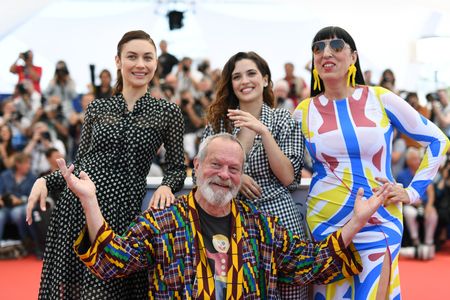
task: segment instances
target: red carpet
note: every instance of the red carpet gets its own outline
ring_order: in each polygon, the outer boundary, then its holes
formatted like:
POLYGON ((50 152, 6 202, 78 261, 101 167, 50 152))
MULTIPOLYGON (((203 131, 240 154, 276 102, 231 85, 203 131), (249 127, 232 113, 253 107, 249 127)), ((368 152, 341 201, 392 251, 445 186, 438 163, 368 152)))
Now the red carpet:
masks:
POLYGON ((402 296, 402 300, 445 299, 450 299, 450 240, 448 240, 442 250, 438 252, 433 260, 427 261, 421 261, 410 259, 405 259, 401 258, 399 263, 400 269, 400 276, 402 296))
POLYGON ((42 261, 37 260, 34 256, 28 256, 24 258, 15 260, 0 260, 0 291, 1 299, 16 300, 26 300, 37 299, 40 279, 40 274, 42 266, 42 261))
MULTIPOLYGON (((437 253, 435 259, 428 261, 421 261, 405 259, 400 259, 400 270, 402 297, 403 300, 444 299, 450 299, 450 242, 449 240, 443 250, 437 253)), ((0 291, 1 299, 16 300, 24 300, 37 299, 42 262, 37 260, 32 255, 25 258, 17 260, 0 260, 0 291)))

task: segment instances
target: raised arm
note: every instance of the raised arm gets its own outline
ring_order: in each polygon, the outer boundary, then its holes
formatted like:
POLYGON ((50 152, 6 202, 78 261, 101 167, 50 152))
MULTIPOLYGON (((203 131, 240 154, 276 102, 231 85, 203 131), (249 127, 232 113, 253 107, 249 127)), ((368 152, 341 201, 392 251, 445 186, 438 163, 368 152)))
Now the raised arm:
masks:
POLYGON ((304 155, 304 140, 300 122, 293 119, 289 111, 282 109, 276 109, 274 116, 278 121, 275 123, 276 129, 273 134, 282 152, 289 160, 292 165, 294 173, 294 180, 289 184, 299 184, 301 179, 301 172, 303 167, 304 155))
POLYGON ((288 231, 284 230, 278 235, 282 237, 282 245, 277 257, 280 274, 280 279, 284 282, 295 284, 321 283, 326 284, 340 279, 358 274, 362 269, 361 260, 355 248, 351 242, 356 233, 362 228, 385 200, 391 187, 389 184, 385 184, 366 201, 363 197, 363 188, 359 189, 355 200, 354 213, 350 221, 339 230, 333 233, 324 240, 319 243, 303 241, 296 236, 290 235, 288 231))
POLYGON ((294 169, 292 164, 288 157, 283 152, 280 148, 269 129, 261 121, 257 119, 251 114, 245 111, 237 109, 236 110, 230 109, 228 111, 228 117, 234 122, 234 126, 247 128, 255 132, 262 137, 262 141, 269 163, 271 169, 274 174, 283 185, 286 186, 290 185, 294 180, 294 169))
POLYGON ((101 213, 96 196, 96 187, 87 174, 83 171, 80 172, 80 179, 73 174, 74 166, 70 165, 67 169, 64 159, 58 159, 57 162, 63 177, 66 180, 68 188, 78 197, 85 213, 89 242, 87 241, 84 228, 74 245, 75 252, 91 271, 98 277, 105 280, 112 278, 123 277, 145 268, 152 262, 151 255, 148 250, 143 241, 149 241, 151 238, 148 228, 148 218, 138 217, 143 220, 132 223, 124 235, 120 236, 113 232, 105 220, 101 213))
POLYGON ((374 192, 370 198, 366 200, 363 198, 364 192, 363 188, 359 188, 355 200, 354 209, 354 213, 352 217, 348 223, 343 226, 342 231, 342 238, 345 246, 348 246, 351 242, 353 238, 359 231, 368 221, 370 218, 385 201, 388 195, 393 187, 391 184, 385 183, 375 192, 374 192))
POLYGON ((23 53, 20 53, 18 57, 10 67, 10 72, 14 74, 16 74, 18 69, 18 65, 17 64, 19 60, 19 59, 23 59, 23 53))
POLYGON ((96 196, 96 187, 87 174, 83 171, 80 172, 80 178, 78 178, 73 174, 74 166, 72 163, 67 169, 66 163, 64 159, 58 159, 57 162, 61 173, 66 182, 68 187, 79 199, 84 211, 91 244, 94 240, 99 230, 105 221, 101 213, 96 196))

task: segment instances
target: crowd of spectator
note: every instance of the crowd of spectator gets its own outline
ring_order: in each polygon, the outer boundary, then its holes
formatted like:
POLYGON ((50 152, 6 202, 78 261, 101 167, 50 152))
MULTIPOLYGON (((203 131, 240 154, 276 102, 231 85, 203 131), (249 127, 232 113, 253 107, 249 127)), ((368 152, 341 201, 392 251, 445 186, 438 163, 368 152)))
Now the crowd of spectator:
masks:
MULTIPOLYGON (((15 223, 20 240, 33 239, 33 232, 25 226, 25 215, 24 208, 34 179, 57 169, 56 158, 62 157, 71 162, 75 157, 80 137, 85 111, 90 102, 97 98, 109 97, 114 93, 112 85, 112 76, 109 70, 102 70, 99 75, 100 83, 91 82, 87 93, 81 95, 77 93, 76 84, 71 77, 68 64, 64 60, 57 61, 52 80, 43 88, 40 79, 43 69, 33 63, 33 52, 29 50, 20 54, 10 68, 10 72, 18 75, 18 82, 10 96, 0 101, 0 240, 11 238, 11 234, 4 230, 7 223, 15 223)), ((197 152, 200 139, 206 125, 205 118, 209 106, 214 99, 216 87, 221 73, 220 69, 211 69, 209 61, 205 59, 195 63, 191 57, 178 58, 169 52, 167 42, 161 41, 158 71, 149 87, 150 95, 175 103, 180 107, 184 120, 184 145, 186 166, 192 167, 194 157, 197 152)), ((433 258, 434 252, 447 240, 450 215, 449 194, 450 179, 449 175, 450 165, 448 159, 421 203, 405 208, 406 227, 409 231, 409 239, 404 242, 405 246, 413 247, 415 256, 424 259, 433 258), (430 246, 424 251, 418 251, 420 245, 430 246)), ((417 93, 398 90, 395 84, 395 76, 392 70, 386 68, 377 84, 393 91, 401 96, 425 117, 436 123, 449 137, 450 133, 450 108, 447 89, 442 89, 428 95, 422 102, 417 93)), ((300 101, 309 96, 309 88, 305 80, 295 74, 294 64, 288 62, 284 65, 285 77, 274 80, 275 106, 286 109, 292 112, 300 101)), ((421 156, 421 146, 399 132, 393 142, 393 176, 407 186, 409 175, 417 166, 413 166, 410 156, 421 156)), ((161 177, 164 173, 164 149, 161 150, 148 175, 161 177)), ((303 176, 309 176, 310 160, 306 156, 303 176)), ((366 83, 373 84, 371 70, 365 70, 366 83)))

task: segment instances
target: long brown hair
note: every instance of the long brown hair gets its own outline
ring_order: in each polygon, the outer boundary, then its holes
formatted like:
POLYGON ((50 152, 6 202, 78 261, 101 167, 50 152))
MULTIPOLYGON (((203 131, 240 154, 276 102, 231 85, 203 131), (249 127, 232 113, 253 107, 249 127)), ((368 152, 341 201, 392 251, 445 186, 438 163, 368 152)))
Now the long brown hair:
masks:
MULTIPOLYGON (((1 125, 0 126, 0 142, 6 143, 6 151, 7 155, 13 154, 14 153, 14 149, 12 143, 13 133, 11 127, 11 126, 6 123, 5 123, 1 125), (1 132, 3 128, 5 128, 8 130, 9 134, 9 139, 5 141, 1 141, 4 138, 1 136, 1 132)), ((6 104, 6 101, 11 101, 12 103, 12 100, 6 100, 5 101, 6 104)), ((0 165, 1 167, 1 163, 0 165)))
MULTIPOLYGON (((155 49, 155 53, 156 51, 156 46, 153 40, 150 36, 149 34, 144 31, 140 30, 136 30, 134 31, 130 31, 124 34, 117 46, 117 55, 120 59, 121 52, 124 45, 130 41, 135 40, 144 40, 148 41, 152 44, 155 49)), ((114 88, 114 94, 117 94, 122 92, 123 88, 123 80, 122 76, 121 71, 120 69, 117 69, 117 79, 114 88)))
POLYGON ((271 107, 274 107, 274 97, 272 87, 271 73, 268 65, 266 61, 256 53, 251 51, 252 52, 239 52, 231 57, 226 63, 223 68, 220 79, 217 86, 215 101, 210 105, 207 116, 208 121, 217 133, 220 129, 221 120, 223 120, 226 131, 231 132, 232 128, 232 124, 226 116, 228 109, 234 109, 238 107, 239 101, 234 93, 232 85, 232 73, 237 62, 243 59, 248 59, 254 62, 262 76, 267 76, 268 82, 268 86, 263 89, 263 101, 271 107))
MULTIPOLYGON (((337 38, 342 39, 348 44, 353 52, 357 51, 355 42, 351 36, 347 31, 342 28, 335 26, 330 26, 321 29, 315 36, 312 43, 322 40, 327 39, 337 38)), ((365 85, 364 78, 361 69, 359 59, 359 55, 358 55, 355 63, 355 67, 357 68, 356 74, 355 81, 357 85, 365 85)), ((325 87, 321 78, 320 81, 321 91, 314 90, 314 79, 312 75, 311 76, 310 94, 312 98, 313 97, 325 91, 325 87)), ((315 69, 314 68, 314 55, 312 55, 312 65, 311 70, 315 69)))

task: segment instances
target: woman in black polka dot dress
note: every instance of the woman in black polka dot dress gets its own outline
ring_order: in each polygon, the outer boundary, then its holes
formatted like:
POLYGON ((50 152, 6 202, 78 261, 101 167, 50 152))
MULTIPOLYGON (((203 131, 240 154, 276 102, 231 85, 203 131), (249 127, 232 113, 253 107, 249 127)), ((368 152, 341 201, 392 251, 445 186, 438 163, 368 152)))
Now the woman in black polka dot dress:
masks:
MULTIPOLYGON (((116 232, 123 232, 140 211, 142 201, 146 191, 146 178, 152 161, 161 145, 164 144, 168 166, 161 185, 155 192, 154 197, 162 205, 173 201, 173 193, 181 189, 186 175, 183 157, 183 121, 180 109, 175 105, 164 100, 152 98, 147 92, 147 87, 155 72, 157 64, 156 46, 149 35, 142 31, 131 31, 124 35, 118 45, 118 52, 116 59, 118 77, 115 96, 105 99, 97 99, 90 104, 87 110, 79 148, 75 162, 76 174, 83 170, 92 178, 97 187, 97 194, 101 210, 107 221, 116 232)), ((57 172, 37 180, 30 195, 27 219, 31 223, 31 209, 40 199, 44 199, 48 190, 63 190, 54 210, 47 236, 39 295, 39 299, 147 299, 147 273, 143 272, 129 278, 105 282, 98 279, 77 259, 72 248, 73 243, 86 223, 80 203, 66 187, 61 173, 57 172)))

